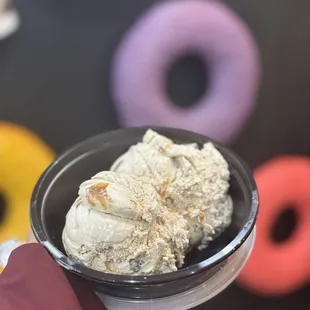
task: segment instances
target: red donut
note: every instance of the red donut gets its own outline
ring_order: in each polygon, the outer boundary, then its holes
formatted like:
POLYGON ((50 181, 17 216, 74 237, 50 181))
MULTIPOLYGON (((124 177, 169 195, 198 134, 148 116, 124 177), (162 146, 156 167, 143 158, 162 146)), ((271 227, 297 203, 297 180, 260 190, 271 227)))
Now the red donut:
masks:
POLYGON ((263 165, 256 170, 254 175, 258 187, 260 198, 260 211, 257 222, 256 243, 252 254, 247 264, 241 273, 238 281, 247 288, 257 293, 265 295, 279 295, 289 293, 299 288, 309 280, 310 274, 310 187, 310 160, 302 157, 282 157, 271 161, 263 165), (281 243, 275 243, 271 238, 271 231, 275 222, 281 213, 288 204, 293 206, 294 210, 298 216, 297 222, 297 226, 288 240, 281 243))

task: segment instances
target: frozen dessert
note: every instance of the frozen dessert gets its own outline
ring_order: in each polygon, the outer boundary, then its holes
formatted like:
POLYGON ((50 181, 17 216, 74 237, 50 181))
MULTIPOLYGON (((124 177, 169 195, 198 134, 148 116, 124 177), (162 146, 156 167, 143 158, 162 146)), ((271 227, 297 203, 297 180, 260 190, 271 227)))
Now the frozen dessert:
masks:
POLYGON ((185 256, 194 246, 202 250, 228 227, 231 221, 233 206, 231 198, 228 194, 230 173, 227 162, 211 142, 200 146, 194 143, 185 145, 177 144, 152 130, 148 130, 140 143, 130 147, 128 151, 119 157, 108 171, 101 172, 80 185, 78 197, 67 214, 65 227, 63 231, 63 242, 65 250, 69 257, 93 269, 109 273, 128 275, 148 275, 165 273, 175 271, 183 265, 185 256))
POLYGON ((228 227, 231 222, 233 207, 232 200, 228 194, 230 173, 228 165, 226 161, 217 149, 210 143, 204 144, 201 148, 196 144, 179 145, 152 130, 148 130, 144 136, 142 142, 133 146, 112 165, 111 170, 121 173, 132 174, 142 177, 154 186, 161 197, 163 203, 168 209, 176 212, 187 220, 188 227, 190 234, 190 246, 196 246, 200 249, 207 247, 208 243, 218 236, 228 227))
POLYGON ((157 192, 152 185, 145 183, 139 178, 133 175, 105 171, 96 175, 91 179, 80 185, 79 196, 67 214, 65 227, 63 233, 63 242, 65 250, 69 257, 93 269, 109 273, 133 275, 143 274, 144 275, 157 274, 175 271, 183 264, 185 253, 188 248, 188 233, 186 221, 178 214, 171 212, 160 203, 157 192))

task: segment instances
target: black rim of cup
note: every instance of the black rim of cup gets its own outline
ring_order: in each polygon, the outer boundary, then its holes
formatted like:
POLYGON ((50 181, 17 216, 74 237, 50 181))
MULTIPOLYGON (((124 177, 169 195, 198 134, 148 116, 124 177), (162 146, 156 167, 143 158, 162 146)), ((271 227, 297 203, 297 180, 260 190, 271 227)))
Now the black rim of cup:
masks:
POLYGON ((248 220, 244 226, 232 241, 226 247, 207 259, 196 264, 174 272, 157 275, 143 276, 128 276, 111 274, 105 273, 91 269, 70 259, 61 251, 51 243, 44 229, 42 219, 37 210, 38 205, 44 203, 44 194, 42 194, 46 187, 47 177, 53 173, 56 167, 64 161, 66 165, 70 164, 64 159, 84 145, 104 136, 129 131, 145 131, 150 128, 156 131, 177 131, 186 134, 195 134, 188 131, 173 128, 159 127, 150 126, 152 127, 135 127, 110 131, 83 141, 66 151, 51 164, 42 175, 35 186, 32 196, 30 210, 30 221, 33 232, 38 242, 44 246, 58 264, 67 270, 89 280, 96 282, 102 282, 114 284, 132 285, 139 284, 157 284, 170 282, 189 277, 209 269, 217 265, 226 259, 239 249, 252 231, 255 225, 258 212, 258 191, 250 170, 243 160, 235 153, 221 144, 205 136, 201 135, 195 133, 196 137, 200 137, 202 141, 207 140, 213 143, 218 150, 224 151, 234 158, 240 170, 247 179, 252 195, 250 210, 248 220))

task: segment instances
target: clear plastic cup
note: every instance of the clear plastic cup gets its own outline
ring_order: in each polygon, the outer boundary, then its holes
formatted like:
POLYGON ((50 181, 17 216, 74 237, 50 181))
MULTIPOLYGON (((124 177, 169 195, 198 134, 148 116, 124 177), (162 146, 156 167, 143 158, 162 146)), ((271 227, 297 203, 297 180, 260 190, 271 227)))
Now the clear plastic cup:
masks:
POLYGON ((129 309, 188 309, 202 303, 216 295, 234 280, 245 263, 251 251, 254 240, 254 228, 258 210, 258 196, 256 186, 250 171, 241 159, 229 149, 201 135, 177 129, 152 127, 154 130, 170 138, 177 143, 190 143, 195 142, 201 144, 211 141, 222 154, 229 164, 231 176, 229 193, 233 199, 234 209, 232 222, 222 235, 212 242, 208 248, 202 251, 194 250, 187 255, 185 265, 179 270, 175 272, 151 276, 126 276, 109 274, 90 269, 68 258, 64 252, 61 237, 65 222, 65 216, 75 199, 77 195, 79 185, 100 171, 108 170, 115 159, 122 154, 132 145, 140 141, 148 128, 136 128, 124 129, 103 134, 81 143, 68 151, 57 159, 46 171, 39 180, 33 193, 31 205, 31 221, 33 232, 37 239, 49 252, 59 265, 89 282, 98 295, 102 299, 109 310, 129 309))

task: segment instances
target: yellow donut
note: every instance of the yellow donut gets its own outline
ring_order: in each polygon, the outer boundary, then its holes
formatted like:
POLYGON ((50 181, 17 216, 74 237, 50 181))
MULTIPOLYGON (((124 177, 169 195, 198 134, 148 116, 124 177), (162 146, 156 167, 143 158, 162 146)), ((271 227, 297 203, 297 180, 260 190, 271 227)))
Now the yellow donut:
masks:
POLYGON ((42 173, 52 161, 54 157, 53 151, 39 138, 35 134, 20 126, 4 122, 0 122, 0 194, 4 197, 5 203, 5 207, 3 219, 0 223, 0 243, 15 238, 21 241, 25 241, 30 227, 29 218, 29 208, 31 195, 34 187, 38 179, 42 173))

